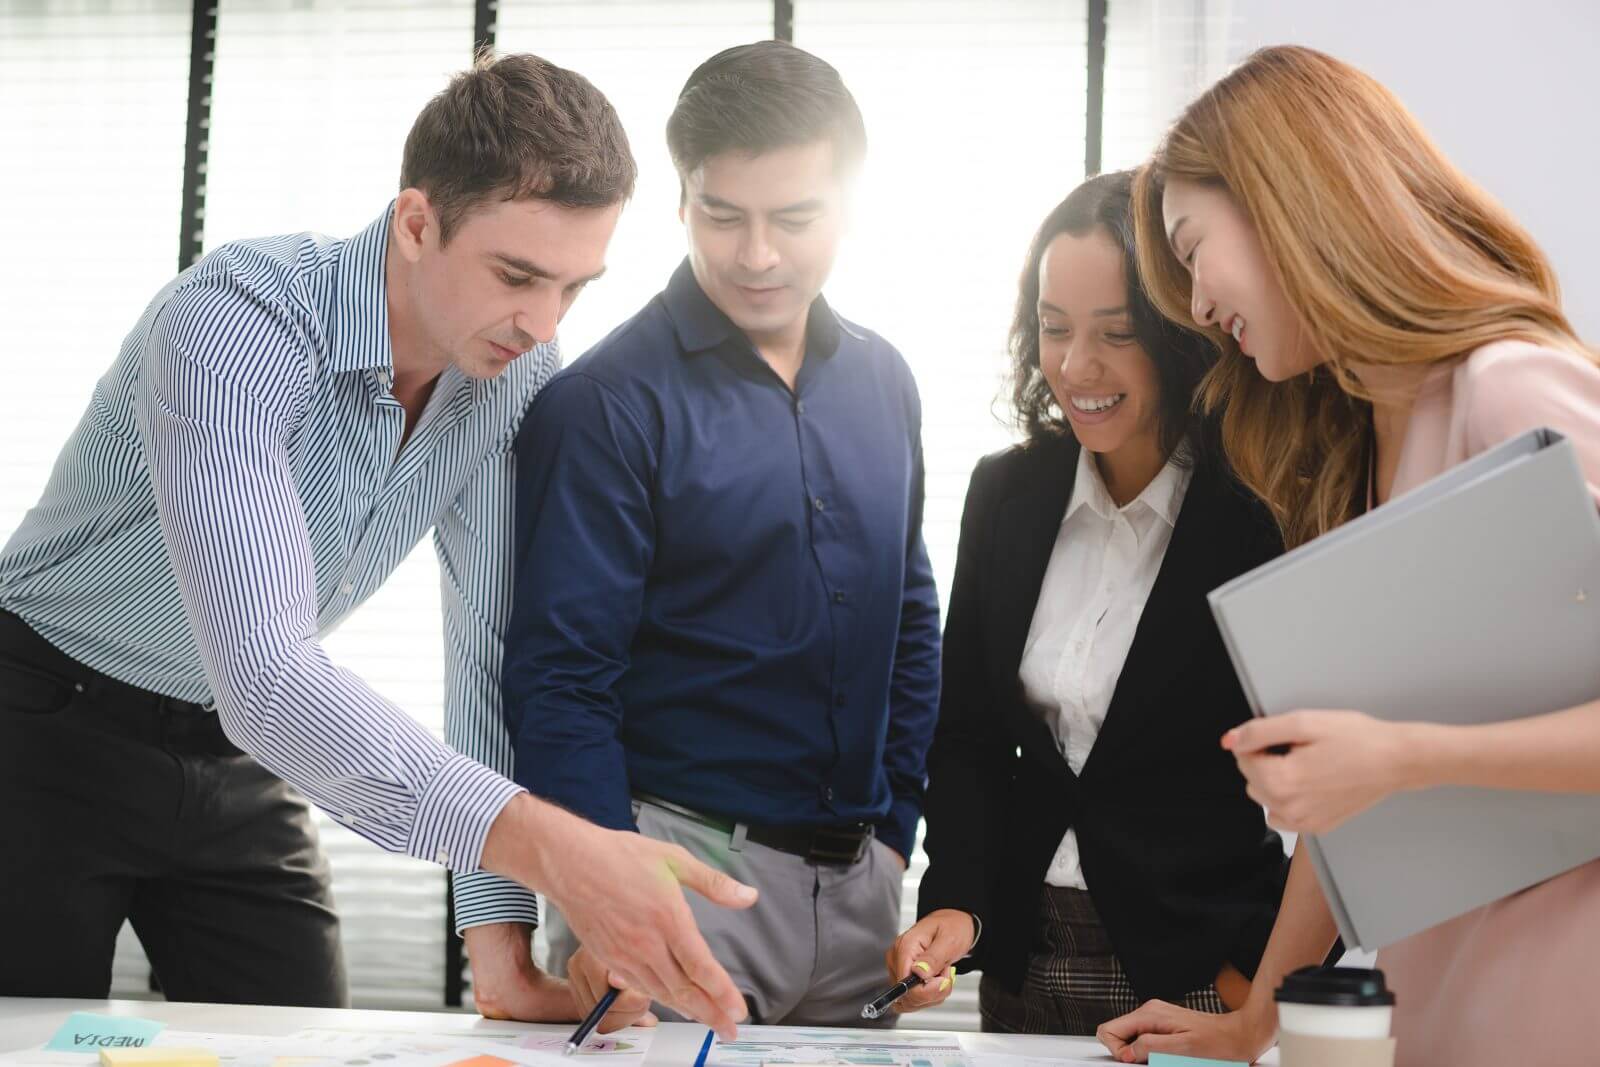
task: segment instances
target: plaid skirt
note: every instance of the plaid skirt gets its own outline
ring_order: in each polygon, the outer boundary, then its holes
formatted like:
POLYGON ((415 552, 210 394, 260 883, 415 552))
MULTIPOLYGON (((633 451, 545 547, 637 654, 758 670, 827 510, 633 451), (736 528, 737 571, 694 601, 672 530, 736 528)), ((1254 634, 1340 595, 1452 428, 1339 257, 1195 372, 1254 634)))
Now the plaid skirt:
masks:
MULTIPOLYGON (((979 1001, 982 1029, 991 1032, 1042 1033, 1093 1036, 1099 1025, 1136 1009, 1141 1003, 1114 952, 1087 891, 1046 885, 1042 893, 1034 948, 1030 953, 1020 993, 1013 993, 987 974, 980 980, 979 1001)), ((1213 983, 1184 996, 1178 1003, 1184 1008, 1216 1014, 1227 1011, 1213 983)))

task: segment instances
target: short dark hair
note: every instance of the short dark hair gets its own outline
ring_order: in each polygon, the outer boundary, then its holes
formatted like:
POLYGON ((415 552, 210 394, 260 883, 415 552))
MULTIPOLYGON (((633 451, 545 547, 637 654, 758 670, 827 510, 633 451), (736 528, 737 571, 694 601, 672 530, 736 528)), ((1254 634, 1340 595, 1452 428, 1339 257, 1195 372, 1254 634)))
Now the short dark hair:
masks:
POLYGON ((1010 333, 1012 417, 1031 441, 1072 432, 1040 368, 1039 267, 1050 243, 1062 233, 1080 237, 1098 229, 1106 233, 1120 252, 1126 280, 1126 302, 1135 336, 1156 367, 1160 394, 1158 408, 1159 444, 1168 456, 1187 438, 1196 459, 1218 456, 1216 425, 1197 410, 1196 390, 1217 359, 1217 351, 1207 338, 1171 322, 1156 311, 1140 282, 1131 209, 1132 171, 1118 171, 1093 177, 1081 184, 1050 212, 1034 236, 1019 281, 1019 293, 1010 333))
POLYGON ((702 63, 687 79, 667 124, 668 149, 681 180, 696 170, 708 159, 731 150, 757 155, 776 149, 826 140, 833 144, 835 169, 844 176, 856 171, 866 155, 866 135, 859 107, 833 65, 787 42, 767 40, 726 49, 702 63))
POLYGON ((531 54, 512 54, 496 59, 485 53, 471 69, 454 75, 448 86, 429 101, 415 121, 405 143, 400 180, 402 189, 415 187, 425 191, 439 216, 442 240, 447 240, 464 215, 487 199, 543 199, 571 207, 599 207, 623 201, 632 195, 638 171, 620 120, 605 96, 584 77, 531 54))

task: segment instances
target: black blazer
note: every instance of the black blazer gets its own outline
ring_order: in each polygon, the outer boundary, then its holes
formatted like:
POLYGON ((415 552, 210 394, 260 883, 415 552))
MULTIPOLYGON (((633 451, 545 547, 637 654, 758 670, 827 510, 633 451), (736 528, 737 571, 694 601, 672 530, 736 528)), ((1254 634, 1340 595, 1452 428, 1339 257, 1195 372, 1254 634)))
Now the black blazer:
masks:
POLYGON ((931 864, 920 886, 919 915, 947 907, 975 912, 984 923, 978 947, 961 969, 979 969, 1017 990, 1034 940, 1045 873, 1066 829, 1075 828, 1086 883, 1115 950, 1139 997, 1174 1000, 1213 981, 1225 960, 1253 978, 1276 915, 1288 868, 1280 837, 1269 829, 1220 737, 1250 713, 1205 599, 1205 593, 1281 553, 1281 541, 1265 509, 1214 463, 1197 466, 1101 730, 1080 776, 1072 774, 1049 726, 1023 699, 1018 667, 1046 569, 1071 492, 1079 445, 1071 438, 1053 438, 990 455, 977 464, 966 499, 944 640, 941 712, 929 760, 926 848, 931 864))

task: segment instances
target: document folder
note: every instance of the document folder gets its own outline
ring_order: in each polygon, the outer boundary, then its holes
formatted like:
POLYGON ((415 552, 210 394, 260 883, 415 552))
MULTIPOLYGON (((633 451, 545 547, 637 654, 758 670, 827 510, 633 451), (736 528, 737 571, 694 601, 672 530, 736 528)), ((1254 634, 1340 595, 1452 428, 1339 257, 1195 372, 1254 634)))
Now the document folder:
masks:
MULTIPOLYGON (((1355 709, 1385 720, 1475 724, 1538 715, 1600 698, 1600 517, 1569 441, 1543 428, 1504 442, 1348 524, 1214 590, 1208 598, 1245 693, 1257 716, 1302 709, 1355 709)), ((1444 787, 1394 794, 1326 834, 1303 838, 1346 945, 1374 950, 1600 857, 1600 796, 1444 787)))

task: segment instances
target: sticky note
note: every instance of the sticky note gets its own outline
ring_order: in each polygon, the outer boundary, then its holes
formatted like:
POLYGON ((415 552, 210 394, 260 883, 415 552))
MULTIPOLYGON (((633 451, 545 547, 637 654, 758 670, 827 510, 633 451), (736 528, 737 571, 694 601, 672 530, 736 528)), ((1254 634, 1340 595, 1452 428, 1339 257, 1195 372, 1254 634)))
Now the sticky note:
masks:
POLYGON ((99 1053, 101 1067, 219 1067, 219 1056, 213 1051, 202 1049, 166 1047, 145 1047, 139 1048, 103 1049, 99 1053))
POLYGON ((1149 1067, 1248 1067, 1245 1063, 1238 1061, 1225 1061, 1156 1052, 1151 1052, 1148 1058, 1149 1067))
POLYGON ((75 1011, 45 1046, 45 1051, 92 1053, 102 1049, 137 1048, 146 1046, 164 1027, 163 1023, 138 1018, 107 1016, 75 1011))

